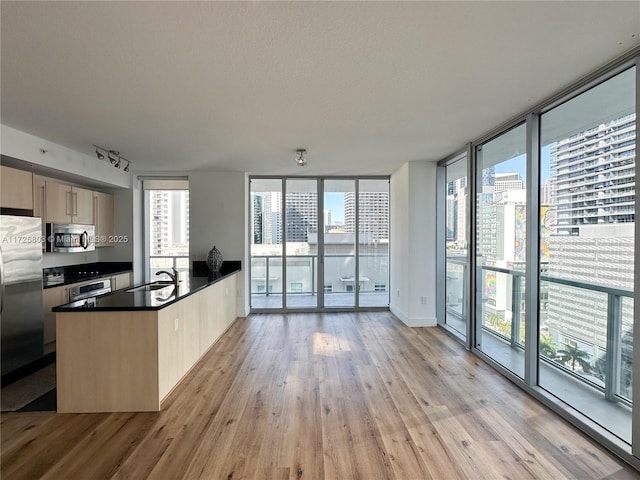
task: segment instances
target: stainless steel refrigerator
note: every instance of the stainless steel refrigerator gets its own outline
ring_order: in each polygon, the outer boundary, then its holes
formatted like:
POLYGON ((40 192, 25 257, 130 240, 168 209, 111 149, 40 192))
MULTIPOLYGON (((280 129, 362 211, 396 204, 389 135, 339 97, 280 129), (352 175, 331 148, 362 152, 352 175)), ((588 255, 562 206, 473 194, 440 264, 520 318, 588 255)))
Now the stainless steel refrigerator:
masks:
POLYGON ((1 371, 3 376, 43 356, 43 328, 41 219, 36 217, 26 217, 7 215, 0 215, 0 311, 1 371))

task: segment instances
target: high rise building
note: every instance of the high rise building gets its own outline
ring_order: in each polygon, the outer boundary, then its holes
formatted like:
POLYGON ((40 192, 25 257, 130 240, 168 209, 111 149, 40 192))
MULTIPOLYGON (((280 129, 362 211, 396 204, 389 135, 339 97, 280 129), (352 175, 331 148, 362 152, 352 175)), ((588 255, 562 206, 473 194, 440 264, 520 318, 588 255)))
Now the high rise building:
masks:
MULTIPOLYGON (((551 146, 551 175, 548 182, 550 207, 555 216, 554 233, 548 238, 548 275, 586 285, 598 285, 632 292, 634 275, 635 141, 635 115, 627 115, 558 141, 551 146)), ((607 294, 590 289, 560 284, 548 283, 548 308, 544 321, 553 337, 561 344, 569 343, 588 353, 596 375, 605 360, 608 310, 607 294)), ((621 337, 623 350, 633 331, 633 312, 624 299, 621 304, 621 337)), ((632 360, 623 351, 623 375, 632 360)))
POLYGON ((317 226, 318 222, 317 217, 317 193, 309 192, 287 192, 286 197, 286 238, 287 242, 307 242, 309 233, 313 233, 317 232, 317 226))
POLYGON ((551 176, 553 180, 551 194, 551 203, 557 207, 558 234, 578 235, 580 225, 634 222, 635 188, 635 113, 602 124, 559 141, 551 146, 551 176))
POLYGON ((251 200, 253 205, 252 216, 252 231, 251 233, 253 244, 261 244, 265 243, 264 239, 263 230, 265 216, 264 205, 265 195, 258 193, 251 193, 251 200))
POLYGON ((189 249, 189 190, 149 190, 150 246, 150 255, 155 256, 179 256, 188 255, 189 249))
MULTIPOLYGON (((389 238, 389 194, 387 191, 383 192, 371 192, 361 191, 359 194, 359 223, 358 228, 359 232, 370 232, 372 241, 377 241, 389 238)), ((355 200, 355 192, 345 192, 344 196, 345 216, 345 231, 348 233, 355 233, 356 223, 355 200)))

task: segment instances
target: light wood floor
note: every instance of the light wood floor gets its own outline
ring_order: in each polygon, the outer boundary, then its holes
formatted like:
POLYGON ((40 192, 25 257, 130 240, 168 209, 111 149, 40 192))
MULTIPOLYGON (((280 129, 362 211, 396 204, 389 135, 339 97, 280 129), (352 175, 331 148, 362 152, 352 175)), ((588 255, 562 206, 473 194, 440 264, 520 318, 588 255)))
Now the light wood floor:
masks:
POLYGON ((590 479, 595 478, 622 479, 639 478, 636 473, 520 390, 438 329, 406 328, 388 312, 350 314, 256 315, 236 322, 164 403, 161 413, 77 414, 3 414, 1 420, 1 474, 3 479, 43 478, 58 479, 281 479, 479 479, 590 479))

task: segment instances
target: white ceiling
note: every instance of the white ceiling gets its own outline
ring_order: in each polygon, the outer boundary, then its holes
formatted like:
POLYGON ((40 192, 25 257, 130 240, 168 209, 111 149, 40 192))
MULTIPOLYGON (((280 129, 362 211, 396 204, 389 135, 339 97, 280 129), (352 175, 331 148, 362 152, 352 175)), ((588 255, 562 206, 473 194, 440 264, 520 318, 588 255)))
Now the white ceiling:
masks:
POLYGON ((438 160, 640 43, 640 2, 111 2, 1 2, 1 120, 4 124, 91 155, 93 143, 114 149, 133 162, 134 171, 238 170, 258 174, 387 174, 411 160, 438 160), (308 167, 295 166, 295 148, 308 148, 308 167))

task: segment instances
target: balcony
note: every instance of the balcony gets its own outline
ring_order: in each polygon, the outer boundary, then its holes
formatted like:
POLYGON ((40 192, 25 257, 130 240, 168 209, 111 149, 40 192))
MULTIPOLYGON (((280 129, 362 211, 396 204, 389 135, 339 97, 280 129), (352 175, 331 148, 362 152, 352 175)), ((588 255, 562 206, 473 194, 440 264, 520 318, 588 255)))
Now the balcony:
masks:
MULTIPOLYGON (((627 443, 631 442, 633 306, 633 292, 629 290, 558 278, 542 274, 540 287, 539 386, 613 433, 627 443), (570 312, 571 322, 566 312, 570 312)), ((479 269, 482 297, 481 331, 476 343, 480 342, 479 350, 522 378, 524 370, 524 321, 525 317, 524 296, 525 291, 524 272, 516 270, 482 265, 479 269)), ((449 298, 464 297, 463 304, 469 304, 463 292, 451 292, 449 288, 464 284, 447 281, 446 324, 460 332, 466 332, 466 325, 460 305, 450 305, 449 298)), ((447 269, 462 269, 461 278, 466 278, 468 266, 454 259, 447 259, 447 269)))
MULTIPOLYGON (((324 284, 322 288, 325 308, 355 308, 355 290, 359 293, 359 307, 387 307, 389 303, 388 280, 388 255, 360 254, 360 273, 357 287, 355 280, 355 255, 325 254, 324 284)), ((274 255, 268 256, 251 256, 251 307, 255 309, 266 309, 283 308, 283 257, 274 255)), ((286 292, 287 308, 317 308, 318 302, 317 270, 318 260, 316 255, 292 255, 287 257, 286 292)))

